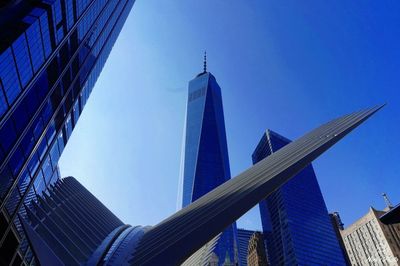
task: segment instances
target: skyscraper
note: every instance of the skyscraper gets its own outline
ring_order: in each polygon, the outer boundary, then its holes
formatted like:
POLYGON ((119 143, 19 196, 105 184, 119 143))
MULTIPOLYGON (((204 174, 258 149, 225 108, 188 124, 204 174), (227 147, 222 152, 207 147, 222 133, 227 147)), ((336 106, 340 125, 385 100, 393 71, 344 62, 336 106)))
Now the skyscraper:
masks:
MULTIPOLYGON (((206 60, 204 63, 204 71, 189 82, 189 87, 186 118, 186 129, 183 172, 183 195, 182 206, 184 207, 231 178, 230 171, 222 101, 221 90, 214 76, 206 70, 206 60)), ((228 254, 231 261, 237 261, 236 240, 236 224, 233 224, 222 233, 218 242, 211 251, 218 256, 220 266, 228 254)))
MULTIPOLYGON (((327 210, 312 165, 309 165, 279 189, 271 194, 267 199, 259 204, 263 229, 265 237, 268 255, 268 259, 271 265, 345 265, 345 261, 336 236, 333 230, 327 210)), ((280 135, 268 129, 263 135, 252 156, 254 164, 275 153, 284 146, 288 145, 291 141, 280 135)))
POLYGON ((21 226, 19 215, 26 217, 26 206, 49 186, 59 179, 58 160, 75 126, 96 81, 135 0, 42 0, 16 1, 2 1, 0 7, 0 264, 18 263, 22 261, 29 264, 32 260, 33 255, 21 226))

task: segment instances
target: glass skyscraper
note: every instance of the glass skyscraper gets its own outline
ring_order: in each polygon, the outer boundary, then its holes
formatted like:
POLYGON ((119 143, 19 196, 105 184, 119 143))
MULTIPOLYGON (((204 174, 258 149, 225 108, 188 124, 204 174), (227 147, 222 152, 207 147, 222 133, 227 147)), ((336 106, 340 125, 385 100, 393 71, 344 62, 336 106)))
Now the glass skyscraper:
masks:
MULTIPOLYGON (((214 76, 205 70, 195 78, 189 82, 189 87, 186 120, 186 129, 183 174, 183 199, 182 203, 183 207, 188 205, 208 192, 230 179, 230 170, 226 137, 221 93, 221 89, 218 84, 214 76)), ((228 255, 231 262, 237 261, 236 234, 236 224, 234 223, 223 232, 212 252, 218 257, 220 266, 225 260, 228 255)))
MULTIPOLYGON (((280 188, 274 192, 259 204, 263 230, 268 255, 268 259, 272 265, 346 265, 339 243, 332 226, 322 194, 313 169, 312 165, 309 165, 280 188)), ((252 159, 254 164, 269 156, 291 142, 290 140, 268 129, 263 135, 252 156, 252 159)))
POLYGON ((20 217, 26 217, 26 208, 52 184, 59 180, 58 160, 76 124, 94 85, 102 69, 135 0, 41 0, 23 1, 14 1, 1 1, 0 6, 0 264, 29 264, 34 262, 33 254, 21 226, 20 217))

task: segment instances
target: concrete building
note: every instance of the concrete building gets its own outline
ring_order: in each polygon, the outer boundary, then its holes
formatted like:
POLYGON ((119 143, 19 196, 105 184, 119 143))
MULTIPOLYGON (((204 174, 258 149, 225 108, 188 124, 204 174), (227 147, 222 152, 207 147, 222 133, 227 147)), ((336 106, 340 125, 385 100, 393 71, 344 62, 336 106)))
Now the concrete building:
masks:
POLYGON ((265 266, 269 265, 267 260, 266 251, 265 253, 264 239, 261 233, 259 232, 255 232, 251 237, 249 241, 248 250, 247 261, 247 265, 256 266, 265 266))
POLYGON ((390 210, 387 208, 383 211, 379 211, 370 206, 369 212, 347 228, 341 231, 341 234, 351 265, 400 265, 400 224, 386 225, 381 222, 379 218, 390 210))

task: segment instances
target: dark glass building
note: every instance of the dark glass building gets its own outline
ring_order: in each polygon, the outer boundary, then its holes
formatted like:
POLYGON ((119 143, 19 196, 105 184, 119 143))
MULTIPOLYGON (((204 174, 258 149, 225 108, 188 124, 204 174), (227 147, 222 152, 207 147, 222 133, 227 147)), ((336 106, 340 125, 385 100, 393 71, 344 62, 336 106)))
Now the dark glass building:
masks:
POLYGON ((256 231, 249 230, 238 228, 237 231, 237 243, 238 249, 239 265, 242 266, 247 266, 247 260, 248 248, 250 239, 252 236, 256 231))
MULTIPOLYGON (((345 265, 345 260, 338 241, 332 226, 322 194, 313 169, 311 164, 303 170, 280 188, 274 192, 259 204, 262 223, 268 256, 268 260, 271 265, 345 265)), ((271 155, 291 142, 291 141, 280 135, 268 129, 262 137, 252 156, 254 164, 271 155)))
MULTIPOLYGON (((226 137, 224 119, 221 90, 214 76, 205 70, 195 78, 189 82, 189 87, 186 118, 186 129, 183 174, 183 208, 208 192, 230 179, 230 170, 226 137)), ((233 224, 222 233, 219 240, 213 251, 218 256, 220 265, 224 262, 228 253, 231 262, 237 262, 236 239, 236 224, 233 224)))
POLYGON ((19 264, 23 262, 30 264, 33 260, 33 255, 21 226, 20 217, 26 217, 26 207, 60 177, 57 164, 60 156, 76 124, 94 85, 102 69, 135 0, 34 0, 26 1, 16 0, 14 1, 1 1, 0 10, 0 264, 19 264))

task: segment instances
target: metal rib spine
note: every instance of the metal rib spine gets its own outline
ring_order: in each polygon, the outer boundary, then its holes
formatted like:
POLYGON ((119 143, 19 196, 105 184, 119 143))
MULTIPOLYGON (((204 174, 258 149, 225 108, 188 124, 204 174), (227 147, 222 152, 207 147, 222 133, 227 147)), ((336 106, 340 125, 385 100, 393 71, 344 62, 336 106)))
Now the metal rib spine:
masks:
POLYGON ((234 178, 226 182, 154 227, 144 235, 131 260, 132 265, 157 265, 161 262, 165 265, 177 265, 181 263, 194 252, 223 230, 230 224, 271 193, 278 188, 303 169, 315 159, 376 112, 384 106, 379 106, 350 114, 334 120, 325 124, 286 146, 234 178))
POLYGON ((58 181, 49 191, 49 195, 45 194, 37 200, 38 202, 32 202, 30 208, 26 207, 29 225, 36 233, 48 246, 61 261, 67 265, 78 265, 85 262, 108 235, 116 228, 124 224, 96 198, 88 191, 76 180, 72 177, 68 177, 58 181))

